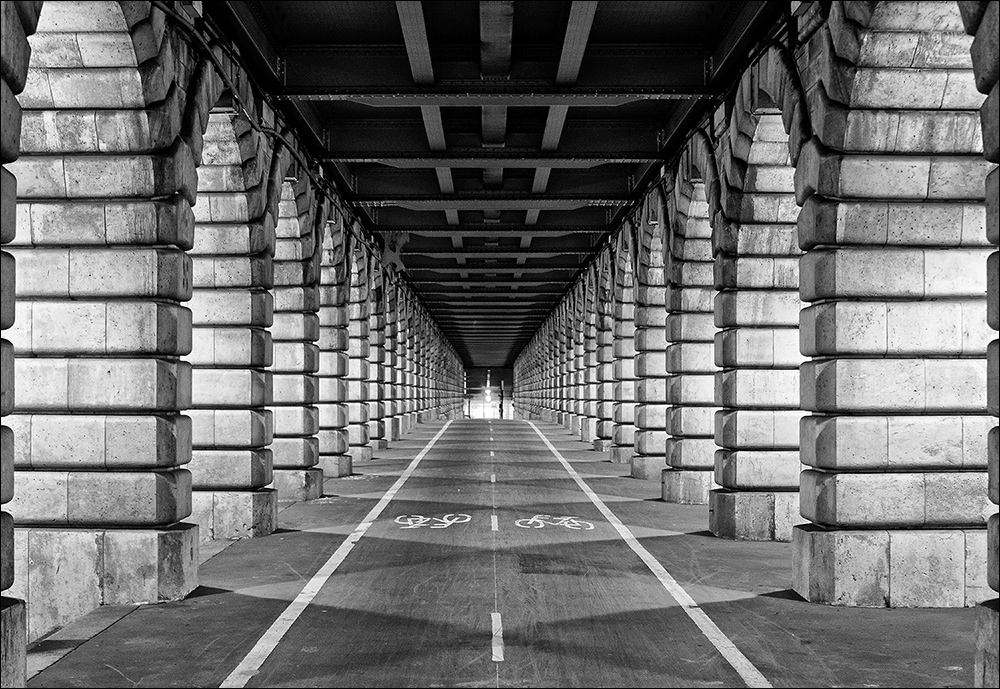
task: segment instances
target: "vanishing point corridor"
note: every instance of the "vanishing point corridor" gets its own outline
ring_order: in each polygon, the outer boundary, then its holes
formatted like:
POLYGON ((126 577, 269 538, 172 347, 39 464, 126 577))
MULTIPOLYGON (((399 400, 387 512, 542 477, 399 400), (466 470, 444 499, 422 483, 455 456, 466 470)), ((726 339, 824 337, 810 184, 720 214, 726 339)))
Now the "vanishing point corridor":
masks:
POLYGON ((778 565, 788 544, 719 541, 698 527, 705 507, 673 505, 666 525, 650 485, 623 477, 620 468, 551 423, 494 419, 427 423, 384 452, 352 479, 328 480, 326 497, 285 507, 279 514, 281 526, 266 549, 255 539, 233 543, 203 563, 201 587, 183 602, 110 609, 40 645, 28 660, 42 668, 28 686, 320 686, 822 686, 959 686, 969 681, 973 651, 963 646, 961 628, 971 618, 971 610, 847 610, 807 604, 786 588, 787 567, 778 565))

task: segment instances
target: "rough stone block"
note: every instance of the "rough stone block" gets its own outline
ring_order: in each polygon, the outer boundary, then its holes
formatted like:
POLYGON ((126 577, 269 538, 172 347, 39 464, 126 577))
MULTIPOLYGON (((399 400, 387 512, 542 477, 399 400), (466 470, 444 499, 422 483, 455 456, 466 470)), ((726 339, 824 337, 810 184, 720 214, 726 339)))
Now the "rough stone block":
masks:
POLYGON ((25 383, 19 387, 18 409, 22 411, 42 410, 49 411, 99 411, 112 410, 135 411, 173 411, 191 406, 191 367, 186 362, 151 359, 17 359, 14 366, 18 380, 25 383))
POLYGON ((811 521, 825 525, 849 528, 906 528, 930 526, 984 526, 988 515, 996 511, 986 497, 987 478, 984 472, 941 473, 937 472, 908 473, 856 474, 829 473, 808 469, 802 472, 800 484, 802 515, 811 521))
POLYGON ((816 411, 850 410, 855 411, 877 411, 887 408, 917 412, 966 411, 973 412, 986 406, 986 363, 984 359, 923 360, 878 360, 856 359, 812 362, 804 363, 801 368, 802 393, 801 398, 803 408, 816 411), (864 382, 878 379, 883 383, 876 388, 864 382))
POLYGON ((27 616, 25 602, 17 598, 0 597, 0 655, 4 659, 0 665, 0 683, 5 687, 22 687, 26 685, 27 616))
POLYGON ((689 470, 685 469, 667 468, 662 473, 662 482, 661 497, 666 502, 684 504, 708 504, 709 494, 711 490, 719 487, 714 484, 711 471, 689 470))
POLYGON ((737 492, 726 490, 711 490, 709 498, 709 529, 718 537, 739 540, 766 541, 791 541, 793 527, 803 521, 799 515, 799 495, 795 492, 737 492))
POLYGON ((256 537, 267 535, 276 529, 278 499, 275 490, 264 488, 253 491, 196 491, 193 495, 193 516, 198 522, 201 542, 216 539, 234 539, 256 537))
POLYGON ((234 326, 249 326, 265 328, 271 325, 273 318, 273 303, 271 295, 266 291, 237 289, 227 290, 198 291, 188 306, 192 312, 193 322, 198 325, 234 326))
POLYGON ((805 358, 799 353, 799 330, 792 328, 731 328, 715 333, 714 362, 717 367, 756 367, 797 368, 805 358))
POLYGON ((298 469, 287 469, 283 468, 274 470, 274 479, 273 486, 277 493, 280 500, 293 500, 300 501, 311 500, 321 497, 323 493, 323 480, 324 474, 323 470, 318 468, 298 469))
POLYGON ((959 298, 963 297, 978 298, 986 292, 986 261, 988 249, 955 249, 951 250, 917 249, 872 250, 853 248, 811 251, 801 258, 800 288, 801 298, 806 301, 839 298, 853 298, 868 299, 882 297, 920 299, 938 297, 959 298))
POLYGON ((271 483, 273 462, 271 448, 258 448, 254 449, 200 449, 194 451, 192 463, 189 465, 195 490, 244 490, 261 488, 271 483))
POLYGON ((714 459, 716 446, 712 437, 693 438, 687 437, 670 437, 665 447, 667 464, 672 467, 680 469, 714 470, 714 459))
POLYGON ((270 333, 262 328, 197 326, 193 328, 192 341, 192 350, 188 360, 196 366, 204 366, 262 368, 270 367, 272 360, 272 343, 270 333))
POLYGON ((993 599, 980 605, 977 609, 975 630, 976 640, 976 650, 973 685, 977 687, 996 687, 1000 678, 1000 648, 996 642, 1000 633, 1000 599, 993 599))
POLYGON ((317 437, 275 437, 271 446, 274 462, 274 466, 278 468, 293 469, 305 468, 315 466, 318 461, 319 453, 319 441, 317 437))
POLYGON ((353 471, 351 455, 346 453, 329 455, 321 455, 319 466, 323 473, 324 477, 333 478, 337 478, 352 475, 353 471))
POLYGON ((193 406, 197 408, 229 408, 262 407, 272 402, 272 374, 266 371, 247 369, 194 369, 192 373, 193 395, 193 406))
MULTIPOLYGON (((793 590, 808 601, 836 605, 859 607, 885 607, 890 605, 889 577, 890 573, 890 532, 882 530, 862 531, 824 531, 812 525, 798 525, 793 530, 793 590)), ((802 496, 803 505, 807 500, 802 496)))
POLYGON ((799 476, 801 468, 797 451, 763 451, 741 450, 737 451, 717 450, 715 456, 715 481, 723 487, 736 490, 763 490, 767 489, 790 490, 797 490, 799 486, 799 476))
POLYGON ((714 373, 716 369, 714 358, 714 343, 710 342, 700 343, 685 342, 687 343, 675 343, 666 348, 666 370, 672 373, 714 373))
POLYGON ((911 302, 877 301, 825 302, 802 310, 800 330, 802 352, 808 356, 829 356, 839 354, 862 354, 895 356, 942 355, 982 356, 989 341, 994 337, 983 317, 983 301, 966 299, 957 301, 911 302))
POLYGON ((986 440, 988 429, 996 422, 985 416, 805 416, 801 423, 801 462, 820 469, 850 471, 960 470, 985 470, 987 453, 986 440))
POLYGON ((774 326, 797 327, 799 323, 799 312, 803 305, 797 291, 745 291, 735 291, 719 292, 715 298, 714 318, 716 327, 763 326, 774 326))

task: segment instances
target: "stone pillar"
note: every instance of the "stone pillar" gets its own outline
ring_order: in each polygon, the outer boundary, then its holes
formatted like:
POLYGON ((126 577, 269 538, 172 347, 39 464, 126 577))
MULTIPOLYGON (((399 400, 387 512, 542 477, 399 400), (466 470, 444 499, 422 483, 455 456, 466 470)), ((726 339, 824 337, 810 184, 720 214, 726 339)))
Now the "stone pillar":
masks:
POLYGON ((619 235, 616 254, 613 258, 618 263, 614 288, 615 294, 612 350, 613 354, 614 398, 611 461, 617 463, 630 463, 634 452, 636 383, 634 364, 635 351, 634 296, 634 284, 631 234, 623 229, 619 235))
POLYGON ((573 436, 580 437, 584 419, 584 400, 586 380, 586 337, 587 321, 586 284, 585 280, 579 280, 575 289, 575 296, 572 309, 571 331, 570 335, 572 351, 570 362, 570 387, 569 406, 570 420, 568 428, 573 436))
MULTIPOLYGON (((1000 31, 1000 2, 958 2, 966 32, 975 37, 971 46, 971 55, 976 87, 981 93, 988 94, 980 110, 984 158, 991 163, 1000 163, 1000 99, 998 81, 1000 73, 1000 56, 997 48, 1000 31)), ((996 687, 1000 682, 1000 660, 997 640, 1000 628, 1000 601, 991 593, 989 599, 977 608, 974 687, 996 687)), ((1000 243, 1000 169, 994 164, 986 177, 985 191, 986 203, 986 232, 988 240, 994 247, 1000 243)), ((988 260, 987 291, 987 320, 992 331, 1000 330, 1000 253, 993 251, 988 260)), ((987 530, 987 581, 993 592, 1000 591, 1000 516, 993 514, 989 520, 987 530)), ((994 338, 988 347, 988 410, 993 418, 1000 416, 1000 342, 994 338)), ((988 435, 988 497, 994 505, 1000 503, 1000 428, 994 425, 988 435)))
POLYGON ((384 423, 386 431, 386 441, 392 441, 399 440, 402 430, 400 420, 399 395, 400 385, 398 346, 397 342, 398 326, 398 290, 400 289, 397 276, 392 274, 391 279, 386 281, 385 330, 384 350, 385 354, 385 380, 383 386, 383 395, 385 407, 384 423))
POLYGON ((981 158, 977 110, 982 102, 968 65, 968 41, 954 3, 884 3, 852 6, 852 16, 834 14, 800 51, 799 62, 812 111, 814 137, 802 148, 795 174, 800 246, 808 251, 800 263, 800 294, 810 305, 800 319, 802 353, 811 359, 801 367, 801 401, 808 412, 801 425, 801 514, 813 524, 794 528, 794 590, 810 601, 853 606, 942 607, 972 605, 986 597, 986 520, 995 509, 987 497, 987 433, 994 422, 987 414, 987 342, 993 337, 985 318, 987 239, 983 198, 988 163, 981 158), (882 122, 899 122, 900 135, 882 131, 882 122), (898 44, 917 46, 901 60, 898 44))
POLYGON ((581 403, 579 411, 581 417, 579 438, 583 442, 592 444, 596 437, 598 418, 599 393, 598 384, 598 351, 597 328, 598 313, 597 300, 597 275, 596 264, 592 264, 585 278, 585 288, 587 296, 584 302, 583 347, 583 371, 581 389, 581 403))
MULTIPOLYGON (((706 505, 713 480, 715 446, 714 437, 714 415, 715 411, 714 376, 713 262, 710 246, 712 231, 704 183, 686 171, 676 179, 672 203, 674 207, 671 220, 673 240, 669 242, 667 304, 670 315, 667 321, 668 356, 666 398, 670 407, 666 424, 668 436, 666 459, 668 469, 663 472, 662 498, 668 502, 706 505)), ((694 169, 689 161, 685 166, 694 169)))
MULTIPOLYGON (((3 517, 3 584, 6 589, 13 565, 12 596, 27 599, 27 637, 31 641, 100 605, 181 599, 197 586, 198 526, 181 521, 191 514, 191 419, 181 413, 191 402, 191 365, 180 359, 191 350, 191 312, 181 304, 191 298, 192 205, 197 191, 195 155, 173 126, 143 129, 134 124, 153 116, 146 108, 166 95, 140 77, 130 31, 149 27, 141 8, 127 20, 117 2, 89 4, 85 13, 75 3, 50 3, 40 17, 30 73, 19 99, 22 109, 20 157, 2 171, 3 241, 12 240, 2 259, 3 325, 11 325, 10 284, 16 261, 16 314, 9 335, 16 359, 5 341, 0 346, 3 386, 0 407, 13 434, 14 477, 9 475, 11 434, 3 430, 4 496, 15 522, 12 562, 9 518, 3 517), (100 70, 86 69, 79 47, 88 52, 98 47, 107 64, 100 70), (12 238, 12 226, 15 176, 18 222, 12 238), (7 387, 15 379, 18 394, 14 400, 7 387)), ((29 54, 20 37, 31 27, 37 5, 3 3, 3 114, 16 113, 12 92, 18 90, 29 54)), ((5 642, 19 643, 20 604, 3 600, 5 642)), ((4 119, 4 151, 12 151, 17 125, 4 119)))
POLYGON ((606 249, 599 257, 597 298, 596 337, 596 404, 597 416, 592 449, 599 452, 609 451, 612 446, 615 401, 614 392, 614 302, 613 295, 614 291, 611 249, 606 249))
POLYGON ((286 180, 283 185, 279 207, 274 265, 274 316, 271 330, 273 345, 273 396, 272 401, 274 487, 282 499, 308 500, 320 497, 323 491, 323 471, 319 467, 319 440, 318 379, 316 373, 319 369, 319 310, 320 306, 319 279, 321 249, 318 245, 314 214, 318 214, 315 198, 307 181, 303 179, 296 184, 286 180))
POLYGON ((793 525, 800 523, 798 493, 800 466, 798 449, 799 409, 799 319, 797 214, 787 137, 780 114, 755 115, 749 111, 732 123, 728 136, 749 138, 734 145, 733 150, 747 149, 742 160, 733 152, 725 202, 727 220, 719 221, 715 230, 715 326, 715 364, 722 369, 716 374, 715 401, 721 408, 715 419, 715 480, 722 488, 710 492, 709 527, 716 536, 738 539, 790 541, 793 525))
MULTIPOLYGON (((0 245, 6 245, 16 238, 17 179, 7 166, 18 158, 20 150, 21 110, 14 97, 25 89, 31 48, 26 38, 35 31, 40 3, 32 2, 9 2, 0 4, 2 15, 2 49, 4 69, 0 73, 0 95, 3 105, 3 126, 0 130, 0 215, 0 245)), ((26 608, 24 599, 4 596, 0 598, 0 685, 7 687, 24 687, 26 682, 26 657, 27 629, 26 608)), ((6 593, 15 583, 15 562, 21 558, 14 545, 14 521, 6 506, 14 497, 14 459, 15 445, 26 441, 25 436, 15 437, 12 429, 3 424, 0 430, 0 500, 5 509, 0 514, 0 590, 6 593)), ((0 250, 0 329, 7 331, 15 322, 15 261, 10 253, 0 250)), ((6 417, 14 411, 14 351, 12 343, 6 339, 0 339, 0 417, 6 417)))
POLYGON ((319 368, 318 372, 319 464, 325 477, 339 477, 351 475, 353 469, 348 437, 349 417, 348 407, 349 335, 348 305, 350 294, 349 242, 344 220, 327 223, 324 239, 320 284, 319 368))
POLYGON ((403 424, 404 432, 408 432, 413 429, 416 423, 415 410, 416 383, 414 373, 414 361, 415 331, 413 325, 413 296, 408 288, 403 294, 398 323, 399 331, 397 341, 402 358, 401 369, 403 392, 403 424))
POLYGON ((370 263, 369 272, 370 281, 369 294, 368 338, 369 342, 367 403, 368 407, 368 425, 369 443, 373 451, 385 449, 388 445, 384 420, 385 412, 384 391, 385 375, 385 351, 384 347, 386 322, 385 315, 385 286, 382 268, 373 257, 370 263))
POLYGON ((660 482, 666 465, 667 439, 666 425, 667 409, 666 398, 668 355, 675 361, 688 356, 689 352, 673 345, 668 351, 666 333, 666 292, 662 242, 663 230, 659 221, 661 216, 659 194, 655 193, 647 197, 637 222, 637 267, 635 321, 635 373, 636 377, 635 448, 631 463, 631 477, 660 482))
POLYGON ((267 535, 276 527, 277 493, 267 487, 272 481, 273 418, 266 406, 271 400, 272 339, 266 328, 273 323, 273 262, 276 208, 266 209, 271 146, 231 111, 211 112, 203 140, 202 163, 198 171, 199 195, 194 209, 195 221, 193 256, 194 290, 190 305, 193 316, 193 409, 189 412, 193 426, 193 516, 199 525, 202 541, 267 535))
POLYGON ((354 466, 372 459, 372 448, 369 443, 369 420, 368 391, 370 347, 369 340, 369 295, 368 258, 365 246, 359 241, 355 244, 350 269, 350 300, 348 306, 349 332, 347 390, 349 424, 348 428, 349 452, 354 466))

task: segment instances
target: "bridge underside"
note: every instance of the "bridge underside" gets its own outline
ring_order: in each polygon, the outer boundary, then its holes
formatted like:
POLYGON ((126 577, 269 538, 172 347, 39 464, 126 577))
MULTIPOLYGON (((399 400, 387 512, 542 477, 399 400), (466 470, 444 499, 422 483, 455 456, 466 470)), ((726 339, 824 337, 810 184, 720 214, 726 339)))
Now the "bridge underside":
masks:
POLYGON ((1000 252, 999 3, 943 0, 798 2, 614 0, 243 1, 19 0, 0 3, 0 244, 1 684, 21 687, 58 645, 82 634, 75 622, 129 615, 31 680, 33 684, 111 684, 139 677, 189 684, 368 683, 653 684, 884 683, 905 664, 908 683, 997 685, 1000 562, 1000 252), (201 651, 137 633, 156 617, 195 631, 201 651), (286 604, 301 594, 281 644, 257 653, 280 631, 286 604), (205 621, 214 606, 249 618, 205 621), (855 633, 851 649, 831 629, 855 633))

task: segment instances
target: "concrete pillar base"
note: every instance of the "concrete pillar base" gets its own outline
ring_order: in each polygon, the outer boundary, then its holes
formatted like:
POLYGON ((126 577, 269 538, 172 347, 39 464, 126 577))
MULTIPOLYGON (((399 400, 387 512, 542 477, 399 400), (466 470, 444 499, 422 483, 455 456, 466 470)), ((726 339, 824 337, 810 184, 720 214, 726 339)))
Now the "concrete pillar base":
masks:
POLYGON ((655 481, 660 481, 662 473, 666 466, 666 460, 665 456, 650 455, 639 455, 633 454, 631 461, 631 477, 637 479, 655 481))
POLYGON ((273 469, 273 487, 277 491, 279 499, 301 501, 315 499, 321 497, 323 489, 323 470, 318 468, 310 468, 306 469, 273 469))
POLYGON ((852 530, 826 531, 812 524, 795 526, 793 533, 793 590, 808 601, 835 605, 862 607, 959 607, 976 605, 992 594, 986 583, 986 529, 852 530))
POLYGON ((570 417, 568 427, 572 435, 577 436, 582 435, 582 430, 583 418, 575 414, 570 417))
POLYGON ((364 463, 371 461, 373 453, 371 446, 351 446, 347 452, 350 457, 353 465, 364 463))
POLYGON ((436 413, 432 410, 425 410, 417 413, 417 417, 418 423, 425 423, 436 419, 436 413))
POLYGON ((369 443, 374 452, 387 449, 389 445, 389 441, 384 438, 380 438, 374 439, 369 443))
POLYGON ((1000 682, 1000 648, 998 648, 997 640, 1000 633, 1000 599, 993 599, 981 604, 977 609, 976 626, 976 651, 973 682, 974 687, 997 687, 1000 682))
POLYGON ((199 527, 191 523, 179 523, 169 527, 141 529, 67 529, 36 527, 15 529, 15 551, 21 564, 15 568, 16 578, 10 593, 25 600, 27 605, 27 640, 31 642, 104 604, 122 605, 182 599, 198 586, 199 527), (145 573, 136 577, 136 571, 145 573))
POLYGON ((791 542, 793 526, 804 522, 799 513, 799 492, 749 492, 720 489, 709 492, 709 528, 716 537, 739 540, 791 542))
POLYGON ((596 433, 597 419, 590 417, 583 417, 580 422, 579 438, 582 442, 589 443, 595 438, 596 433))
POLYGON ((7 687, 24 687, 26 683, 26 656, 27 632, 26 607, 24 601, 14 598, 0 597, 0 686, 7 687))
POLYGON ((387 434, 389 441, 398 441, 403 433, 401 418, 398 416, 394 416, 385 420, 387 434))
POLYGON ((337 478, 351 475, 353 471, 352 458, 348 453, 343 455, 337 455, 321 456, 319 464, 325 478, 337 478))
POLYGON ((611 439, 602 438, 598 438, 593 440, 593 447, 594 451, 601 452, 606 452, 611 450, 613 446, 611 439))
POLYGON ((634 454, 634 448, 631 446, 613 446, 611 449, 611 461, 615 463, 630 463, 634 454))
POLYGON ((274 489, 261 489, 254 491, 207 491, 195 490, 192 494, 192 514, 189 519, 199 525, 201 542, 217 539, 235 539, 265 536, 273 532, 276 527, 278 495, 274 489))
POLYGON ((708 504, 710 490, 716 487, 712 471, 681 470, 669 468, 662 471, 662 499, 667 502, 682 504, 708 504))

